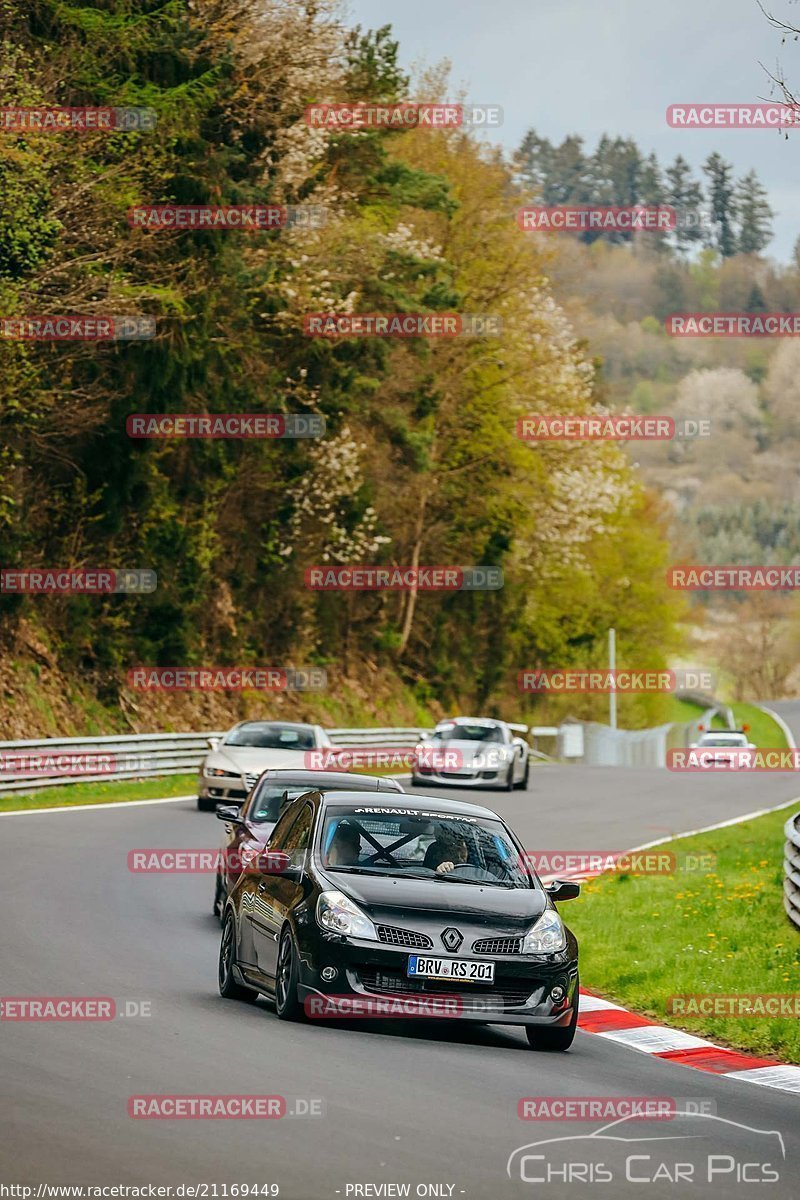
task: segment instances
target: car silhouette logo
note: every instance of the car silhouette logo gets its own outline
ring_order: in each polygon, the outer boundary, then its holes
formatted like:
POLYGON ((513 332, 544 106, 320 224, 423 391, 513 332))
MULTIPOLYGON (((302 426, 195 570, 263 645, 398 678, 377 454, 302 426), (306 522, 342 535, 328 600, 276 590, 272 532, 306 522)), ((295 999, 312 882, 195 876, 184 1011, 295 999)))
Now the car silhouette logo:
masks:
POLYGON ((450 951, 455 951, 459 948, 463 941, 463 936, 455 927, 448 927, 441 933, 441 939, 445 947, 450 951))

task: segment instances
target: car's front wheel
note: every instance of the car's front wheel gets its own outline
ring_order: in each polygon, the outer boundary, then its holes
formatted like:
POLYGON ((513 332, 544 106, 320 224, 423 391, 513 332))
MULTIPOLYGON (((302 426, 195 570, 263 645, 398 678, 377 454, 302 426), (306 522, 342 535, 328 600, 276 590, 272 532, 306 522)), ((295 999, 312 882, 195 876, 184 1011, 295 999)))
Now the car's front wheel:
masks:
POLYGON ((206 797, 197 796, 197 807, 198 811, 215 811, 217 803, 215 799, 210 799, 206 797))
POLYGON ((528 757, 526 761, 525 770, 522 779, 514 786, 519 790, 527 789, 529 781, 530 769, 530 761, 528 757))
POLYGON ((280 943, 276 971, 275 994, 276 1011, 278 1018, 284 1020, 299 1020, 304 1013, 298 997, 299 957, 290 928, 286 927, 283 932, 280 943))
POLYGON ((233 973, 236 951, 235 920, 232 912, 228 911, 225 917, 220 945, 218 971, 218 983, 220 995, 227 999, 232 999, 253 1002, 256 998, 256 993, 238 983, 235 978, 233 973))
POLYGON ((579 986, 576 981, 575 998, 572 1018, 568 1026, 544 1026, 530 1025, 526 1026, 526 1034, 530 1047, 535 1050, 552 1051, 565 1051, 570 1047, 574 1039, 577 1026, 579 986))
POLYGON ((514 787, 514 783, 513 779, 514 775, 514 765, 513 761, 509 766, 507 774, 504 782, 501 786, 502 790, 508 792, 512 791, 514 787))

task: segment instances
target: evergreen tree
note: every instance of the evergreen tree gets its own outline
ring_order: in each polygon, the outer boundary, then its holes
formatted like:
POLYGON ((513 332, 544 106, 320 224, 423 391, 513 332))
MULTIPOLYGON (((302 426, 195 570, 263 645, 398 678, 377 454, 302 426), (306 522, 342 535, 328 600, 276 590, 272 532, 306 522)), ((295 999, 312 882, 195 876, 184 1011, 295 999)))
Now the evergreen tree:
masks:
POLYGON ((697 213, 703 202, 702 186, 692 177, 691 168, 682 156, 678 155, 672 165, 665 170, 668 188, 667 202, 677 210, 677 226, 673 234, 674 243, 679 252, 686 252, 692 244, 702 240, 703 232, 699 225, 691 223, 691 215, 697 213))
POLYGON ((737 250, 741 253, 760 253, 772 239, 773 234, 771 221, 774 214, 767 200, 767 193, 753 169, 737 183, 735 196, 739 223, 738 227, 737 250))
POLYGON ((708 182, 708 198, 715 227, 713 244, 724 259, 736 253, 737 241, 735 228, 736 208, 732 165, 715 152, 710 155, 703 166, 708 182))

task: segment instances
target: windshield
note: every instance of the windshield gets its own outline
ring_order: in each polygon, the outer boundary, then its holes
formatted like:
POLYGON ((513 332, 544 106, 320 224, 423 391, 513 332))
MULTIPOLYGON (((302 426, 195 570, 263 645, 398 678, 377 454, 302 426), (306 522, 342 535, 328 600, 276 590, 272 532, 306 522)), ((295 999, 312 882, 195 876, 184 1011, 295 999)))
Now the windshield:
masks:
POLYGON ((328 870, 362 874, 381 874, 398 877, 521 888, 534 886, 504 825, 498 820, 468 817, 434 811, 394 810, 374 808, 368 805, 331 806, 326 812, 320 848, 323 864, 328 870))
POLYGON ((454 724, 436 729, 433 734, 433 739, 439 741, 450 741, 454 740, 467 741, 503 743, 503 731, 499 727, 476 724, 454 724))
POLYGON ((300 728, 270 723, 258 723, 254 722, 233 730, 224 740, 224 745, 277 749, 288 749, 305 750, 316 748, 313 728, 300 728))
POLYGON ((282 807, 282 800, 285 793, 287 798, 285 804, 289 803, 299 796, 311 790, 311 786, 289 787, 278 785, 271 785, 261 789, 255 798, 247 818, 255 824, 264 823, 274 823, 278 820, 282 807))
POLYGON ((724 737, 720 736, 714 737, 702 737, 699 744, 704 747, 734 747, 746 745, 746 738, 742 735, 734 737, 724 737))

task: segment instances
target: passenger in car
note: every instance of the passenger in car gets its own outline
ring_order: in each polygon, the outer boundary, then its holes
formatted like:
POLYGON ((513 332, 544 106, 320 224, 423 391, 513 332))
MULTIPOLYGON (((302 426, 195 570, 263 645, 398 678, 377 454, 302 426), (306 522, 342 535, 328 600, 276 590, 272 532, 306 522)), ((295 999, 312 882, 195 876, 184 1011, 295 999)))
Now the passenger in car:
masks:
POLYGON ((331 866, 352 866, 358 863, 361 853, 361 836, 354 825, 340 822, 335 831, 328 850, 327 863, 331 866))

